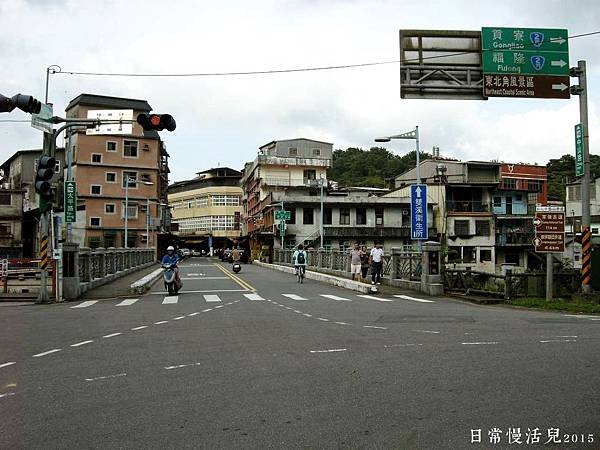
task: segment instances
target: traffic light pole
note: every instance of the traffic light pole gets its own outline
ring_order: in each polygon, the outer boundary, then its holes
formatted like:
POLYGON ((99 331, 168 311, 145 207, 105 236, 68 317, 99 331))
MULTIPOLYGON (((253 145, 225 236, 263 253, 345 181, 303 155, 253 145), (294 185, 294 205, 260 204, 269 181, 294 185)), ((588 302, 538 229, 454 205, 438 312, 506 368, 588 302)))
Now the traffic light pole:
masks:
MULTIPOLYGON (((45 203, 46 201, 42 195, 38 195, 38 203, 40 212, 39 233, 39 248, 40 270, 40 287, 36 303, 41 304, 51 303, 49 296, 47 284, 48 280, 48 271, 49 253, 51 250, 49 247, 49 209, 45 203), (42 212, 42 202, 44 202, 44 209, 42 212)), ((54 156, 54 145, 51 144, 54 142, 56 132, 50 133, 43 132, 43 149, 42 156, 54 156)))

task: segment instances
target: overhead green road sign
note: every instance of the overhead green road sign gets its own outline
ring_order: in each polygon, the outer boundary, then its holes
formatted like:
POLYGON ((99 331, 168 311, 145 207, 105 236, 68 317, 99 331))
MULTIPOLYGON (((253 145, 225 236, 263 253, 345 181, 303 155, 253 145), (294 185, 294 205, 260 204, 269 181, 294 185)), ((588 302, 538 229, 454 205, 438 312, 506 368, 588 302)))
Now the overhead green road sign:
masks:
POLYGON ((482 27, 482 48, 484 51, 503 50, 546 51, 568 53, 568 33, 566 29, 527 28, 482 27))
POLYGON ((504 51, 491 50, 482 52, 483 69, 485 73, 510 74, 537 75, 556 75, 569 76, 569 71, 568 56, 563 53, 556 52, 526 51, 504 51))

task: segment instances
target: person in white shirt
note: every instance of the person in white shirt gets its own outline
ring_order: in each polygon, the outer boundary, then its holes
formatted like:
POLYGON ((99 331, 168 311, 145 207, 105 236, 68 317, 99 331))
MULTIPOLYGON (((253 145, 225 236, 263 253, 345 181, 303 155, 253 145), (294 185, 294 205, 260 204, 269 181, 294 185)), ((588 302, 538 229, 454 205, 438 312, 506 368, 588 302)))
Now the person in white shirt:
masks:
POLYGON ((379 286, 380 282, 383 262, 382 259, 384 252, 381 247, 381 243, 375 243, 375 247, 371 250, 370 255, 371 268, 372 278, 372 285, 378 284, 379 286))

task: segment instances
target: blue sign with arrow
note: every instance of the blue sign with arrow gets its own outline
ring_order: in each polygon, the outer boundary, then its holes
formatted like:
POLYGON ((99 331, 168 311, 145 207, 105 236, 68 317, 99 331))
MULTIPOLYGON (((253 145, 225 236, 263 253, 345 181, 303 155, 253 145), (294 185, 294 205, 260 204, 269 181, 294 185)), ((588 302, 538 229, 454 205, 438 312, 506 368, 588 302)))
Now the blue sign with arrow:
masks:
POLYGON ((416 240, 428 240, 427 210, 427 185, 418 184, 416 185, 411 185, 411 239, 416 240))

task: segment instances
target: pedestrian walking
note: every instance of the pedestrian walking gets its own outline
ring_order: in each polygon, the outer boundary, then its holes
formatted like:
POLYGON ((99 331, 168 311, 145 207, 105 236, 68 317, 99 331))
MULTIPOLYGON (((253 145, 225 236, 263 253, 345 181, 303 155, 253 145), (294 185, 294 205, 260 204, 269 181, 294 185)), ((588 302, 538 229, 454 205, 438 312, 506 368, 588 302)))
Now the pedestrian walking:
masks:
POLYGON ((383 261, 382 259, 384 252, 380 243, 376 241, 375 246, 371 251, 370 254, 371 267, 372 279, 372 285, 379 285, 380 283, 383 261))
POLYGON ((353 248, 350 253, 351 265, 351 273, 352 279, 361 282, 361 255, 362 253, 359 247, 359 243, 355 243, 353 248))
POLYGON ((369 267, 369 253, 367 249, 366 245, 363 245, 361 249, 361 270, 362 282, 367 282, 367 279, 369 267))

